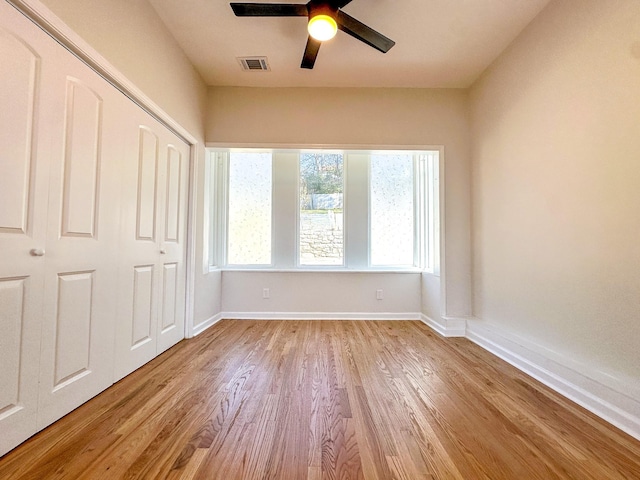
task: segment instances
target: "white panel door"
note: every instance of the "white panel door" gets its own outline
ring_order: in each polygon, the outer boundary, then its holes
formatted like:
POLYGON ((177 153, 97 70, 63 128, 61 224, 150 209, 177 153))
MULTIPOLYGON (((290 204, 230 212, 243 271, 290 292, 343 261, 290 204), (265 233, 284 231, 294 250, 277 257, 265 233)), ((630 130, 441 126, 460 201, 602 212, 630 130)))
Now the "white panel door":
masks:
POLYGON ((186 268, 186 232, 189 147, 176 136, 165 130, 164 157, 164 168, 163 215, 162 228, 160 232, 160 265, 161 287, 159 303, 157 354, 161 353, 184 338, 185 322, 186 268))
POLYGON ((120 379, 184 338, 185 304, 185 236, 189 150, 186 144, 141 110, 135 108, 129 114, 129 121, 123 143, 126 152, 123 177, 121 246, 119 252, 119 272, 118 327, 116 333, 116 379, 120 379))
POLYGON ((56 71, 47 77, 47 87, 54 91, 53 100, 49 105, 53 114, 47 127, 50 135, 48 150, 50 184, 47 228, 40 380, 40 393, 38 411, 38 426, 42 428, 64 415, 112 384, 113 372, 117 267, 115 260, 119 235, 120 133, 119 115, 126 104, 124 96, 71 54, 61 49, 62 53, 56 62, 56 71))
POLYGON ((133 106, 129 114, 131 121, 126 124, 126 134, 122 140, 125 148, 122 181, 122 207, 118 281, 119 292, 117 317, 115 379, 120 379, 156 356, 157 321, 158 259, 160 254, 157 239, 157 221, 159 214, 160 159, 160 141, 157 131, 146 125, 147 119, 143 111, 133 106))
POLYGON ((114 368, 120 378, 184 337, 185 301, 185 252, 189 147, 6 2, 0 1, 0 240, 0 455, 114 383, 114 368), (116 352, 121 361, 114 363, 116 352))
POLYGON ((0 205, 0 456, 36 431, 36 411, 38 392, 38 367, 44 274, 48 180, 48 166, 39 153, 38 134, 46 124, 41 106, 49 100, 49 93, 43 86, 43 58, 52 55, 51 40, 41 31, 32 31, 30 22, 5 2, 0 2, 0 110, 0 205))

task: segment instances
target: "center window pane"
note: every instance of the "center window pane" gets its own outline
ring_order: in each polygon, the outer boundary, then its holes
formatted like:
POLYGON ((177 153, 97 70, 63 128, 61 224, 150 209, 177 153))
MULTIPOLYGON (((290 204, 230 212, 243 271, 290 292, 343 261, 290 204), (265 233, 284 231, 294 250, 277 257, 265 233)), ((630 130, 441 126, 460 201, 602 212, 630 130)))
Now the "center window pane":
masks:
POLYGON ((344 162, 342 154, 328 153, 301 153, 300 158, 300 196, 299 227, 299 265, 344 265, 343 199, 344 185, 344 162))

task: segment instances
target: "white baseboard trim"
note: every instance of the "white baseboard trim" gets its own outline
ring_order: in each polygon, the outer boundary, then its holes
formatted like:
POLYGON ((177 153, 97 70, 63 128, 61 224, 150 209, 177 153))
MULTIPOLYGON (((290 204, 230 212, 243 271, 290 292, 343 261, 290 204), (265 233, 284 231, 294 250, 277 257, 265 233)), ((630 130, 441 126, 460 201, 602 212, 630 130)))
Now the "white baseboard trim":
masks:
MULTIPOLYGON (((483 322, 476 320, 467 321, 466 335, 468 339, 571 400, 640 441, 640 401, 624 393, 630 390, 621 381, 619 385, 608 385, 529 348, 520 341, 482 324, 483 322)), ((565 363, 571 365, 573 361, 569 360, 565 363)))
POLYGON ((229 319, 275 320, 419 320, 422 315, 418 312, 389 313, 339 312, 240 312, 221 312, 222 318, 229 319))
POLYGON ((195 337, 207 329, 220 321, 223 317, 222 313, 219 313, 198 324, 193 326, 191 333, 191 337, 195 337))
POLYGON ((464 337, 466 332, 466 318, 456 317, 442 317, 441 319, 435 320, 421 313, 420 320, 441 335, 445 337, 464 337))

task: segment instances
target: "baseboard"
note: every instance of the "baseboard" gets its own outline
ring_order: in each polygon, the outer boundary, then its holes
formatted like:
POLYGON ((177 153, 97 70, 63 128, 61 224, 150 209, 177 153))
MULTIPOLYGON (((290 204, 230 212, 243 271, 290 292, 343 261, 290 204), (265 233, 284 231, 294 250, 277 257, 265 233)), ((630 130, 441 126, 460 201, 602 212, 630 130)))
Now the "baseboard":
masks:
POLYGON ((219 313, 198 324, 193 326, 191 333, 191 337, 194 337, 201 333, 221 320, 223 317, 222 313, 219 313))
POLYGON ((420 312, 411 312, 395 313, 387 312, 383 313, 345 312, 221 312, 222 318, 231 319, 277 320, 419 320, 421 316, 420 312))
POLYGON ((456 317, 442 317, 437 320, 435 320, 421 313, 420 320, 441 335, 445 337, 464 337, 466 332, 466 318, 456 317))
POLYGON ((632 398, 629 394, 630 387, 621 381, 609 379, 606 384, 568 366, 574 364, 570 358, 565 362, 558 361, 527 347, 524 342, 504 334, 477 320, 467 320, 466 337, 470 340, 571 400, 640 441, 640 397, 632 398))

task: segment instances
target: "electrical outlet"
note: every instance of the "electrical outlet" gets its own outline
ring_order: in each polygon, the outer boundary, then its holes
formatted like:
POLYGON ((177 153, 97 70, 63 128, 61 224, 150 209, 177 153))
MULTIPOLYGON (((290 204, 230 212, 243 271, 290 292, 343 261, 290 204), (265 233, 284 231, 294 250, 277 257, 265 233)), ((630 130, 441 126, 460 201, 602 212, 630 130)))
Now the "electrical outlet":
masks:
POLYGON ((270 297, 270 289, 268 288, 263 288, 263 299, 269 299, 270 297))
POLYGON ((376 292, 376 299, 378 300, 382 300, 383 298, 383 290, 381 289, 377 289, 376 292))

